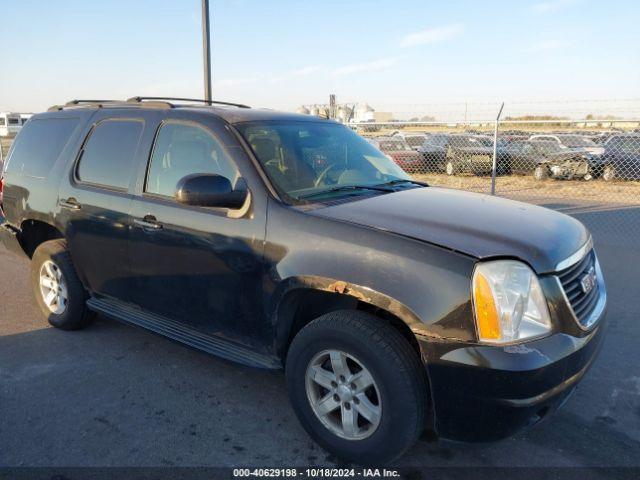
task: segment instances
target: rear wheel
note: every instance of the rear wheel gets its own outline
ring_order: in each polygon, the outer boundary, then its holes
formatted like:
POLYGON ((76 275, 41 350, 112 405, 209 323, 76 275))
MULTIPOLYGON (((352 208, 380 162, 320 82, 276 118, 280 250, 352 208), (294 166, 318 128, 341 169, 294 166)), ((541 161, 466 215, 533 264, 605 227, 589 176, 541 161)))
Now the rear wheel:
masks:
POLYGON ((394 328, 380 318, 358 311, 336 311, 318 318, 302 329, 293 340, 286 360, 286 374, 289 393, 293 407, 302 425, 314 440, 327 450, 348 461, 366 465, 390 462, 401 455, 413 444, 424 429, 427 397, 427 389, 424 370, 418 356, 406 339, 394 328))
POLYGON ((31 264, 31 279, 38 306, 51 325, 64 330, 74 330, 86 326, 93 318, 94 314, 87 308, 85 303, 88 296, 81 283, 75 270, 64 240, 52 240, 43 243, 35 250, 31 264))
POLYGON ((604 181, 612 181, 616 176, 616 170, 614 166, 612 165, 605 165, 602 171, 602 172, 601 176, 604 181))
POLYGON ((535 167, 533 174, 535 180, 540 181, 546 180, 549 176, 549 171, 547 166, 545 165, 539 165, 535 167))

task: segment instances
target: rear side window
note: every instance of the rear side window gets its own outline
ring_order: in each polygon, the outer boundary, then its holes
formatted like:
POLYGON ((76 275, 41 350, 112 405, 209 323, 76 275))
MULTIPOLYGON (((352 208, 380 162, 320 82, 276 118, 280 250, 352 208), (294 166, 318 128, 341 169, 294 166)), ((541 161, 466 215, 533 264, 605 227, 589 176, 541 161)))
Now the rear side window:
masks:
POLYGON ((67 143, 72 133, 79 123, 79 119, 73 118, 49 118, 47 119, 33 119, 22 128, 13 145, 7 167, 7 171, 12 172, 22 171, 24 174, 37 177, 46 177, 56 160, 67 143))
POLYGON ((77 177, 80 182, 120 189, 124 189, 128 187, 133 170, 133 165, 135 154, 143 128, 143 122, 138 120, 105 120, 95 126, 89 136, 81 152, 77 172, 77 177))

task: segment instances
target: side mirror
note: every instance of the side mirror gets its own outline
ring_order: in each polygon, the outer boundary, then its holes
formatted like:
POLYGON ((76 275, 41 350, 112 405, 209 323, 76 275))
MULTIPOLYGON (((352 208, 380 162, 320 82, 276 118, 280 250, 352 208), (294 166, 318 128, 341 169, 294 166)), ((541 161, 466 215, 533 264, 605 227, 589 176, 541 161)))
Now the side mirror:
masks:
MULTIPOLYGON (((234 209, 238 209, 242 207, 246 200, 248 193, 246 188, 239 190, 234 190, 229 179, 225 177, 215 174, 210 174, 199 173, 189 175, 181 179, 177 185, 175 196, 178 202, 189 205, 208 207, 214 207, 234 209)), ((245 185, 241 178, 238 182, 239 185, 245 185)))

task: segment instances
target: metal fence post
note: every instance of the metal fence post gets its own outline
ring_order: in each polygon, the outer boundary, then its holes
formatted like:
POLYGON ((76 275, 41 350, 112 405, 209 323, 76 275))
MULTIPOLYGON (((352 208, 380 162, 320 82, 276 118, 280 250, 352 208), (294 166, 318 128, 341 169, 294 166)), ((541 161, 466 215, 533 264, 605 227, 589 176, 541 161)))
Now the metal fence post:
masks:
POLYGON ((491 195, 495 195, 495 186, 497 170, 497 151, 498 131, 500 118, 504 105, 503 101, 497 115, 495 122, 494 131, 493 154, 492 168, 491 185, 491 195))

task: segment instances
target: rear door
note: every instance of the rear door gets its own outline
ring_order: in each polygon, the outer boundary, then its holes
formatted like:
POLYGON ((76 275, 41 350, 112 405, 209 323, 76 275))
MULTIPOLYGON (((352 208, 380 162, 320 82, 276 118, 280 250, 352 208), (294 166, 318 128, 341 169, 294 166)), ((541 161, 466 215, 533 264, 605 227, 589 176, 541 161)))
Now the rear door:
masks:
POLYGON ((130 213, 132 196, 128 189, 134 184, 137 158, 145 134, 145 120, 141 112, 130 111, 121 113, 104 112, 97 115, 69 171, 69 175, 61 185, 58 205, 60 218, 65 228, 65 234, 73 261, 83 282, 92 292, 124 300, 128 299, 130 282, 128 260, 128 241, 131 224, 130 213))

